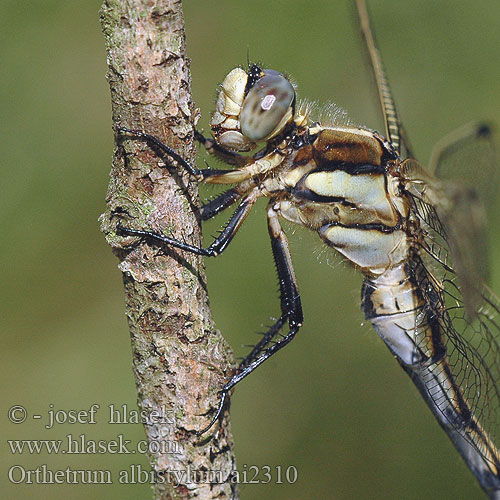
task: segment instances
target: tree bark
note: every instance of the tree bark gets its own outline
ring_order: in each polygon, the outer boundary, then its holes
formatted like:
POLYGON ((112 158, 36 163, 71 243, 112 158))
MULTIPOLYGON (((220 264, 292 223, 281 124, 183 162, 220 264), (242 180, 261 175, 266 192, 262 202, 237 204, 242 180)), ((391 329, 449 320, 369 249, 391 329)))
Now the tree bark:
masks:
POLYGON ((193 128, 196 114, 190 95, 190 74, 185 52, 185 37, 181 2, 172 0, 104 0, 101 10, 102 29, 105 35, 116 145, 107 195, 107 210, 101 217, 101 228, 120 261, 119 267, 123 274, 139 409, 149 416, 144 424, 147 437, 152 446, 148 456, 153 471, 158 478, 154 486, 154 499, 198 498, 202 499, 237 498, 236 486, 231 482, 231 472, 235 467, 232 438, 227 415, 220 427, 214 427, 208 436, 197 437, 196 432, 206 426, 211 416, 206 414, 217 405, 218 393, 234 364, 232 353, 219 332, 215 331, 209 308, 203 262, 200 257, 174 249, 155 246, 131 237, 116 235, 116 225, 120 221, 124 227, 147 228, 196 245, 201 243, 200 225, 194 214, 198 203, 197 186, 186 172, 172 166, 170 159, 163 158, 144 141, 116 132, 117 125, 154 134, 188 161, 194 162, 193 128))

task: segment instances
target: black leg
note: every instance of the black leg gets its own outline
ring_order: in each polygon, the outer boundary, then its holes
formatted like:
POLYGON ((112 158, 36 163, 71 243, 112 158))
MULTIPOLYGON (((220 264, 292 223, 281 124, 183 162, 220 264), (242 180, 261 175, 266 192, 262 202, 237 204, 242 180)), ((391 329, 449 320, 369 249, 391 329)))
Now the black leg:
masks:
POLYGON ((199 211, 200 217, 202 221, 208 220, 214 217, 237 201, 242 195, 235 190, 237 189, 231 188, 218 196, 212 200, 200 207, 199 211))
POLYGON ((235 375, 221 389, 218 407, 208 426, 197 434, 203 434, 211 428, 221 416, 228 398, 229 391, 238 383, 264 362, 290 342, 295 336, 302 324, 303 316, 300 298, 293 269, 287 240, 279 222, 277 214, 270 206, 268 210, 268 225, 273 254, 278 274, 280 288, 281 308, 282 314, 278 321, 273 325, 245 359, 241 363, 235 375), (266 348, 287 320, 289 324, 289 332, 274 344, 266 348))
POLYGON ((294 271, 287 238, 279 222, 277 213, 269 206, 267 211, 268 217, 268 228, 272 247, 273 255, 278 275, 280 290, 281 307, 282 313, 287 315, 290 326, 296 325, 301 326, 303 320, 303 316, 301 302, 294 271))
POLYGON ((218 158, 224 162, 228 164, 238 166, 240 167, 252 162, 251 157, 244 156, 232 151, 226 149, 219 145, 215 140, 210 138, 206 138, 199 132, 195 130, 195 138, 206 150, 210 154, 218 158))
POLYGON ((200 170, 194 167, 183 158, 171 148, 163 143, 156 137, 138 130, 134 130, 123 127, 117 127, 120 132, 129 134, 139 138, 145 139, 149 143, 154 145, 164 153, 172 158, 176 161, 191 174, 198 177, 203 176, 200 170))
POLYGON ((123 127, 117 127, 120 132, 126 133, 145 140, 156 147, 168 156, 172 158, 184 168, 192 175, 198 178, 199 182, 211 177, 223 175, 234 170, 198 169, 194 167, 171 148, 163 143, 156 137, 138 130, 134 130, 123 127))
POLYGON ((219 255, 228 245, 231 241, 247 216, 256 200, 256 195, 252 193, 245 197, 235 211, 228 223, 219 235, 208 248, 205 249, 188 244, 158 233, 150 231, 125 228, 120 223, 116 226, 118 231, 127 235, 144 237, 199 255, 211 257, 219 255))

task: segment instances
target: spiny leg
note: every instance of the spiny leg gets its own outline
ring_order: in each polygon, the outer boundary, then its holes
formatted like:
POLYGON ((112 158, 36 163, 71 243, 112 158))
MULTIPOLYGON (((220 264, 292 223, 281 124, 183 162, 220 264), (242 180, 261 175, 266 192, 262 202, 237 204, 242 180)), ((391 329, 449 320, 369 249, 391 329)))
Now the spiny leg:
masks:
MULTIPOLYGON (((123 127, 119 127, 119 131, 131 134, 144 139, 154 144, 163 152, 170 156, 175 160, 190 173, 198 177, 204 177, 200 180, 204 180, 210 171, 214 175, 220 175, 221 173, 228 172, 228 170, 200 170, 196 169, 181 157, 170 147, 162 143, 159 139, 152 135, 144 133, 140 131, 128 129, 123 127)), ((199 210, 201 220, 207 220, 212 218, 233 204, 241 197, 241 193, 236 188, 231 188, 205 204, 199 210)), ((195 130, 195 137, 202 143, 210 140, 205 138, 195 130)), ((241 157, 246 159, 248 157, 241 157)))
POLYGON ((277 214, 272 208, 268 208, 268 228, 270 236, 273 254, 277 270, 280 287, 280 296, 282 316, 269 329, 246 357, 242 361, 239 367, 240 371, 254 361, 266 346, 269 344, 279 331, 288 318, 289 324, 302 324, 303 318, 301 304, 287 239, 285 234, 279 222, 277 214))
POLYGON ((258 196, 255 191, 247 195, 242 201, 235 211, 222 231, 207 248, 198 247, 185 243, 162 234, 151 231, 125 228, 118 222, 117 230, 127 235, 144 237, 199 255, 211 257, 219 255, 229 244, 249 213, 258 196))
POLYGON ((282 316, 278 320, 268 331, 247 357, 243 359, 236 373, 224 386, 221 390, 219 404, 216 412, 208 426, 197 433, 201 435, 208 431, 220 417, 224 409, 228 396, 229 391, 238 383, 264 362, 290 342, 295 336, 302 324, 303 316, 301 303, 291 259, 287 238, 279 222, 277 212, 269 204, 268 211, 268 226, 272 249, 279 279, 282 316), (289 324, 289 332, 274 344, 265 349, 283 326, 287 319, 289 324))
POLYGON ((235 203, 242 195, 234 188, 232 188, 219 195, 215 198, 202 205, 199 209, 198 212, 202 221, 208 220, 214 217, 221 212, 227 208, 235 203))
POLYGON ((256 157, 248 156, 249 160, 244 163, 240 168, 227 170, 209 169, 197 169, 190 164, 179 155, 171 148, 163 143, 155 136, 136 130, 119 127, 118 130, 146 140, 176 161, 192 175, 196 177, 199 182, 203 181, 214 184, 236 184, 251 178, 256 175, 264 173, 277 166, 282 162, 283 158, 282 154, 276 151, 273 152, 264 157, 260 156, 257 160, 256 157))
MULTIPOLYGON (((156 147, 168 156, 174 159, 180 165, 192 175, 196 177, 200 182, 214 177, 223 178, 219 179, 219 183, 223 183, 224 175, 233 172, 239 172, 236 170, 198 169, 194 167, 177 153, 176 151, 162 142, 156 137, 150 134, 138 130, 134 130, 123 127, 118 127, 118 130, 123 133, 127 133, 134 136, 145 140, 156 147)), ((226 183, 231 183, 234 181, 229 181, 226 183)))
POLYGON ((235 152, 228 150, 224 148, 220 145, 213 139, 204 137, 201 133, 195 130, 194 134, 197 141, 205 148, 208 153, 228 164, 238 166, 240 167, 252 162, 252 158, 248 156, 244 156, 235 152))
POLYGON ((252 351, 244 358, 243 358, 238 367, 237 372, 239 372, 249 365, 250 363, 258 357, 279 332, 285 323, 287 319, 287 315, 282 315, 264 334, 261 339, 257 344, 253 346, 252 351))

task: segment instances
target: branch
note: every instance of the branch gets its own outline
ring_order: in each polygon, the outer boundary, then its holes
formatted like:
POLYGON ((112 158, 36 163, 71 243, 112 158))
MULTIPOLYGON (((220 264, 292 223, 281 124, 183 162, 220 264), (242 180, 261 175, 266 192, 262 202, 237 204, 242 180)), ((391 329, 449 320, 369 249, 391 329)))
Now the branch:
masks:
MULTIPOLYGON (((207 424, 211 415, 203 416, 217 405, 217 391, 223 384, 233 363, 232 353, 212 322, 205 285, 206 281, 202 258, 173 249, 155 247, 133 238, 116 235, 116 223, 135 228, 149 228, 198 246, 201 242, 200 226, 193 213, 198 203, 197 186, 184 171, 163 165, 170 160, 162 158, 143 141, 117 134, 110 181, 106 199, 108 208, 101 218, 101 228, 119 260, 125 286, 126 310, 129 324, 139 407, 149 417, 144 425, 149 443, 166 445, 166 450, 159 450, 156 445, 148 455, 153 471, 160 476, 154 487, 155 499, 188 498, 208 499, 237 497, 235 486, 229 480, 235 466, 230 429, 227 417, 212 439, 195 436, 207 424), (184 479, 179 482, 167 471, 185 471, 184 479), (207 483, 207 471, 214 471, 215 477, 207 483), (165 417, 155 422, 153 411, 165 417)), ((194 163, 193 126, 195 112, 190 93, 190 75, 185 53, 185 37, 181 2, 172 0, 104 0, 101 11, 102 28, 105 35, 114 125, 143 130, 155 135, 189 161, 194 163)))

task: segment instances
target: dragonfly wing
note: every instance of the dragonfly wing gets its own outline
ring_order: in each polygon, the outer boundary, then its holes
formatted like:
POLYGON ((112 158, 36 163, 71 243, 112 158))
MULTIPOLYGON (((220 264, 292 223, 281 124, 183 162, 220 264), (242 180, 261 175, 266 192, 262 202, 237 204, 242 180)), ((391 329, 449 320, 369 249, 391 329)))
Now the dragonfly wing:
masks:
MULTIPOLYGON (((410 216, 418 221, 421 233, 416 235, 414 243, 417 256, 409 265, 409 275, 424 300, 426 321, 437 322, 447 355, 415 370, 410 369, 412 378, 431 407, 439 411, 443 427, 452 429, 448 433, 466 459, 467 447, 461 444, 461 438, 471 445, 485 461, 493 474, 481 480, 481 473, 476 473, 486 491, 492 487, 498 493, 500 486, 489 483, 499 481, 500 458, 498 448, 500 441, 500 312, 499 299, 482 283, 486 267, 484 210, 474 189, 470 187, 437 179, 414 160, 408 159, 400 165, 401 186, 411 205, 410 216)), ((422 338, 419 348, 429 342, 429 338, 422 338)), ((417 317, 414 331, 421 329, 417 317)), ((473 460, 469 457, 468 464, 474 469, 473 460)))
POLYGON ((475 189, 469 186, 455 182, 442 181, 429 174, 416 160, 408 159, 400 166, 404 189, 407 193, 413 206, 413 213, 419 220, 424 231, 424 241, 428 252, 439 260, 455 275, 468 314, 471 318, 479 308, 482 300, 482 284, 487 281, 488 272, 486 211, 475 189))
MULTIPOLYGON (((496 213, 494 205, 498 197, 499 177, 499 163, 491 127, 485 122, 471 122, 450 133, 437 143, 431 155, 429 169, 441 182, 445 196, 446 208, 442 209, 442 202, 436 206, 448 231, 448 242, 453 257, 454 267, 465 294, 474 288, 474 284, 481 281, 487 283, 489 277, 488 254, 487 214, 496 213)), ((469 314, 477 303, 470 301, 465 297, 469 314)))

